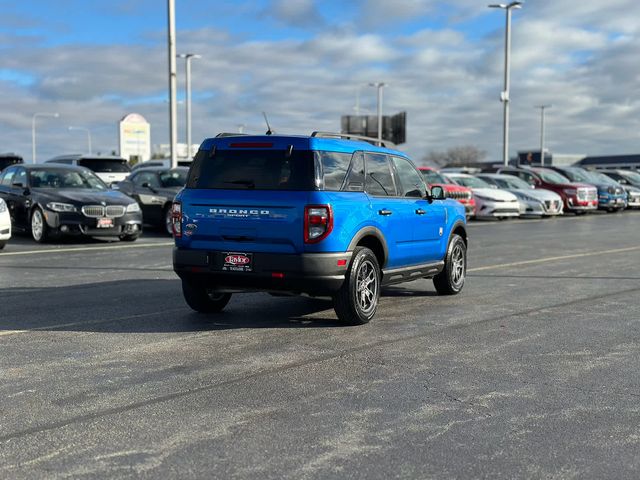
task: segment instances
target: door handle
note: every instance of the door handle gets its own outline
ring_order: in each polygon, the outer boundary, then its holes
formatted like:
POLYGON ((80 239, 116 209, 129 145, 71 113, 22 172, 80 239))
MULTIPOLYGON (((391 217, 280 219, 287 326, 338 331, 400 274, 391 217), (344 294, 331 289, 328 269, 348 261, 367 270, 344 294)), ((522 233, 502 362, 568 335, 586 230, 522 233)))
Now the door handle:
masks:
POLYGON ((421 209, 417 209, 416 211, 415 209, 415 213, 418 215, 423 215, 427 213, 425 210, 421 209))
POLYGON ((384 216, 388 216, 392 214, 393 212, 390 210, 384 209, 380 209, 382 210, 379 210, 378 214, 384 216))

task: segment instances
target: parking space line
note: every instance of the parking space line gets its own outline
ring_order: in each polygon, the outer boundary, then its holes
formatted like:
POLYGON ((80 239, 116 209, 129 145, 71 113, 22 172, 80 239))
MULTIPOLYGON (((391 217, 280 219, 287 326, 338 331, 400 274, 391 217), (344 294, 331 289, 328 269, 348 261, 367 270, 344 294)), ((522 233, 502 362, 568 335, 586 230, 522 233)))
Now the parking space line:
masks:
POLYGON ((33 250, 18 252, 8 252, 0 254, 0 259, 4 257, 10 256, 31 255, 36 254, 51 253, 78 252, 94 251, 120 249, 135 249, 142 248, 165 247, 174 245, 174 242, 163 242, 161 243, 152 243, 129 245, 117 245, 93 247, 78 247, 54 249, 33 250))
POLYGON ((468 269, 468 272, 475 272, 501 268, 505 268, 509 267, 544 263, 554 261, 578 258, 601 255, 621 253, 640 250, 640 246, 635 246, 633 247, 629 247, 616 249, 587 252, 560 256, 548 257, 530 260, 499 264, 473 268, 468 269))
POLYGON ((89 321, 80 321, 61 324, 49 325, 20 330, 14 330, 0 331, 0 337, 32 332, 51 330, 79 326, 95 325, 102 323, 108 323, 135 319, 148 317, 166 313, 170 313, 185 310, 184 306, 183 308, 166 309, 161 311, 146 313, 125 316, 107 319, 100 319, 89 321))

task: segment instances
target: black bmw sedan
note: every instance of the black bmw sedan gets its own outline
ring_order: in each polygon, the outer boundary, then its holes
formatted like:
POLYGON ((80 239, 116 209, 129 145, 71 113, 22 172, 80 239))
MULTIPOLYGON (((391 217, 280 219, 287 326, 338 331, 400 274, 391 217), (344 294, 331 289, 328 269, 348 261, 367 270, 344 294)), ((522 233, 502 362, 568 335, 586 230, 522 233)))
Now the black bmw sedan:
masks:
POLYGON ((138 202, 143 212, 145 222, 167 231, 170 236, 172 231, 171 205, 175 196, 186 184, 189 168, 183 167, 172 168, 162 167, 141 167, 130 174, 127 179, 118 183, 117 187, 120 191, 133 198, 138 202))
POLYGON ((131 198, 120 192, 109 189, 94 173, 83 167, 49 164, 36 164, 32 165, 15 165, 3 170, 0 180, 0 197, 5 200, 9 208, 13 226, 16 230, 29 231, 36 242, 44 242, 52 236, 61 235, 80 235, 102 237, 117 237, 124 241, 135 241, 142 232, 142 213, 138 204, 131 198))

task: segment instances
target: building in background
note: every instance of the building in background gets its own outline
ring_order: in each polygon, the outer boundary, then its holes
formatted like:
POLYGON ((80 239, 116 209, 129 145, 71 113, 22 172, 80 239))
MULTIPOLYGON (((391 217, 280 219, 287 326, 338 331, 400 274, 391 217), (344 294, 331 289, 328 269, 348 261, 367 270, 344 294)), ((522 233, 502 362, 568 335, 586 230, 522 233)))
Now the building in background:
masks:
MULTIPOLYGON (((170 158, 170 144, 154 144, 153 147, 153 152, 152 157, 156 159, 163 158, 170 158)), ((177 157, 183 159, 187 159, 187 147, 186 143, 177 143, 176 147, 177 157)), ((200 144, 192 144, 191 151, 195 153, 199 150, 200 144)))
POLYGON ((119 155, 128 161, 133 164, 149 160, 151 157, 151 144, 150 125, 142 115, 135 113, 130 113, 121 119, 119 123, 119 155))

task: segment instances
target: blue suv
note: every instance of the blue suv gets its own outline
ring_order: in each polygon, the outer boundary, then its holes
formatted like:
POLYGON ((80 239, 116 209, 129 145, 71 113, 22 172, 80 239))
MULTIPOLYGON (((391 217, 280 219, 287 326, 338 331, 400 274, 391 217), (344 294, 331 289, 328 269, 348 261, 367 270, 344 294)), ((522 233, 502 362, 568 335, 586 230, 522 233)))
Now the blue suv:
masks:
POLYGON ((441 186, 428 191, 421 175, 406 155, 374 139, 316 132, 310 136, 246 136, 222 134, 204 141, 193 161, 185 188, 176 196, 172 209, 175 246, 173 253, 174 270, 181 279, 184 298, 190 307, 201 313, 219 312, 227 305, 232 293, 254 291, 332 297, 337 317, 349 324, 365 324, 375 315, 382 286, 431 277, 440 294, 457 294, 463 288, 466 272, 467 233, 464 207, 456 201, 445 199, 441 186))

